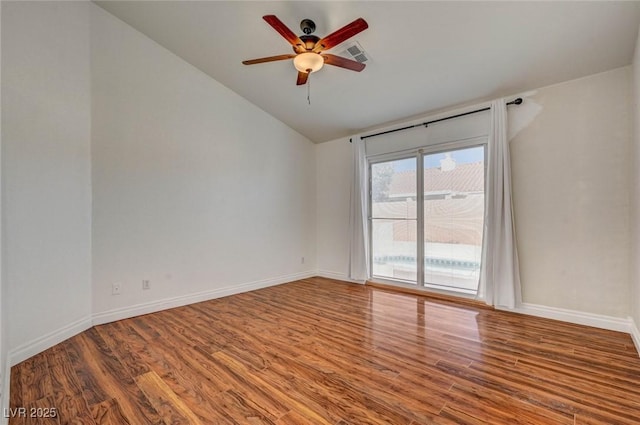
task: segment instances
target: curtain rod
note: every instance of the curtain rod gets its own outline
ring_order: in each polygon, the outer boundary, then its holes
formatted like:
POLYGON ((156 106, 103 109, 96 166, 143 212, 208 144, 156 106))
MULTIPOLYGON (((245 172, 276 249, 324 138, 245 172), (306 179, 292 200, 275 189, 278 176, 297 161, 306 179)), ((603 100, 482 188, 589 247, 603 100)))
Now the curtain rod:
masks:
MULTIPOLYGON (((418 124, 413 125, 395 129, 385 131, 361 137, 362 140, 369 138, 382 135, 396 132, 414 128, 423 126, 427 128, 429 124, 431 124, 452 119, 464 116, 481 112, 486 111, 492 109, 488 107, 476 110, 455 115, 447 117, 425 122, 418 124)), ((506 103, 506 105, 519 105, 523 102, 523 98, 517 98, 514 100, 506 103)), ((352 141, 350 138, 350 144, 352 141)))

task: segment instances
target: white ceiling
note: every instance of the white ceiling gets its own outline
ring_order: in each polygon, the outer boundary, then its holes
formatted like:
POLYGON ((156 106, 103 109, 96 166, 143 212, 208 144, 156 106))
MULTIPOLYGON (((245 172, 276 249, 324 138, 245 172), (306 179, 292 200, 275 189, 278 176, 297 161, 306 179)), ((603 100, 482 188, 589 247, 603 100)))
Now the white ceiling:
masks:
MULTIPOLYGON (((640 2, 478 2, 316 1, 283 2, 261 1, 96 1, 104 8, 229 88, 315 142, 332 140, 389 122, 466 102, 512 94, 631 64, 640 18, 640 2), (307 87, 295 85, 296 73, 290 60, 247 66, 241 64, 242 60, 293 52, 290 45, 261 18, 267 14, 276 14, 295 34, 301 34, 299 23, 304 18, 312 19, 317 25, 316 35, 322 37, 361 16, 368 22, 370 28, 354 37, 371 57, 365 70, 359 73, 328 66, 311 76, 311 105, 307 104, 307 87)), ((341 52, 339 46, 330 53, 341 52)))

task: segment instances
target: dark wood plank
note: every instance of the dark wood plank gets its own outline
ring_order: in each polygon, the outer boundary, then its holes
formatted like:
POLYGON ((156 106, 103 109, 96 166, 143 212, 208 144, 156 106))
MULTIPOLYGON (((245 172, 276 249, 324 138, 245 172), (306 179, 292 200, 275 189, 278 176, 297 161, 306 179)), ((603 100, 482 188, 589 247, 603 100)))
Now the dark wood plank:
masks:
POLYGON ((27 404, 48 396, 52 395, 51 377, 48 372, 48 365, 46 356, 43 352, 23 362, 20 369, 20 374, 22 394, 22 403, 27 404))
POLYGON ((149 372, 136 377, 136 383, 145 394, 151 403, 161 416, 165 422, 176 425, 199 425, 204 424, 193 412, 168 386, 158 375, 153 372, 149 372))
POLYGON ((101 425, 135 425, 136 423, 129 420, 126 415, 121 409, 117 399, 111 399, 92 405, 91 408, 92 414, 96 424, 101 425))
POLYGON ((10 408, 13 409, 24 406, 22 384, 22 370, 25 366, 23 364, 19 364, 11 368, 10 385, 10 408))
MULTIPOLYGON (((66 352, 76 375, 84 398, 89 406, 96 405, 111 399, 108 394, 108 389, 104 388, 101 383, 102 375, 99 364, 93 359, 91 355, 83 355, 81 342, 83 335, 79 334, 67 340, 63 343, 66 352)), ((75 392, 75 388, 71 387, 68 392, 75 392)))
POLYGON ((94 327, 79 335, 73 345, 75 349, 73 354, 79 356, 78 363, 82 365, 83 374, 87 373, 95 379, 86 380, 86 375, 80 376, 80 381, 83 388, 83 393, 89 405, 98 404, 113 399, 117 401, 118 407, 129 420, 134 423, 151 424, 161 424, 163 421, 140 389, 97 332, 94 327), (101 398, 105 395, 114 397, 105 400, 101 398))
POLYGON ((27 425, 60 425, 59 415, 52 396, 48 396, 33 402, 26 405, 26 413, 27 417, 25 423, 27 425))
POLYGON ((56 362, 52 362, 57 365, 50 368, 50 372, 52 383, 54 406, 56 407, 61 424, 90 425, 94 425, 93 416, 82 393, 82 388, 65 350, 53 351, 57 357, 56 362))
POLYGON ((98 326, 95 328, 98 333, 112 350, 120 362, 125 368, 131 377, 136 377, 144 374, 150 372, 149 365, 144 360, 141 353, 146 349, 146 342, 136 339, 134 334, 129 333, 126 338, 119 337, 128 332, 123 326, 114 325, 112 326, 98 326))

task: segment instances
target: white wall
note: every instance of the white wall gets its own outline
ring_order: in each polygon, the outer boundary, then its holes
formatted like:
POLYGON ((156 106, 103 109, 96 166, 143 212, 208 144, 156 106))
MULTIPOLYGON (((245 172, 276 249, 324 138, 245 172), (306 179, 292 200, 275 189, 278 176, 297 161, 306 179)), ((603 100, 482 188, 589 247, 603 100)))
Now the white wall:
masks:
POLYGON ((89 36, 88 3, 74 2, 2 2, 2 153, 3 261, 9 331, 8 344, 12 351, 18 351, 35 340, 47 337, 72 324, 88 320, 91 312, 91 270, 90 89, 89 36))
MULTIPOLYGON (((626 318, 629 313, 629 260, 628 213, 630 117, 630 66, 541 89, 525 101, 528 105, 510 107, 510 118, 526 128, 520 130, 511 142, 515 216, 521 267, 524 302, 603 315, 626 318)), ((348 207, 351 170, 349 142, 341 139, 317 145, 318 241, 318 265, 323 274, 346 275, 348 252, 348 207)))
POLYGON ((93 5, 91 14, 93 199, 93 314, 115 318, 119 309, 205 292, 209 294, 285 281, 314 273, 316 252, 315 169, 314 146, 310 141, 100 8, 93 5), (111 285, 116 282, 122 283, 122 294, 113 297, 111 285), (152 290, 142 291, 142 279, 150 280, 152 290))
MULTIPOLYGON (((633 70, 632 83, 633 87, 632 94, 632 109, 633 133, 631 159, 632 163, 630 185, 631 217, 630 216, 631 232, 631 255, 630 259, 631 271, 632 297, 632 314, 636 327, 640 327, 640 30, 636 44, 632 70, 633 70)), ((637 343, 640 343, 640 335, 636 335, 638 339, 637 343)), ((640 352, 640 345, 638 349, 640 352)))
POLYGON ((524 302, 609 316, 626 318, 630 314, 629 295, 629 160, 631 133, 630 108, 630 66, 540 89, 529 99, 543 108, 536 118, 511 141, 513 195, 524 302))
POLYGON ((350 187, 352 176, 352 160, 351 145, 348 138, 315 145, 315 152, 317 172, 316 178, 317 192, 317 252, 318 270, 320 275, 341 279, 348 279, 349 243, 349 217, 350 187))

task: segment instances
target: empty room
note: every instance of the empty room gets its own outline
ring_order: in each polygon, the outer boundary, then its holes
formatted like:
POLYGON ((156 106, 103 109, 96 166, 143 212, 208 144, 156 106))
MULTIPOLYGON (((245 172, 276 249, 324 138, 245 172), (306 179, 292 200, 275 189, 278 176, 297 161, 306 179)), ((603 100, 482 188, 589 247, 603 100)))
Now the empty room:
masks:
POLYGON ((0 6, 0 409, 0 425, 130 424, 415 425, 440 424, 640 425, 640 1, 495 2, 478 1, 1 1, 0 6))

